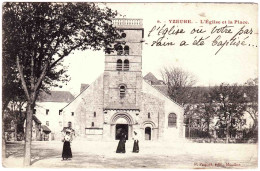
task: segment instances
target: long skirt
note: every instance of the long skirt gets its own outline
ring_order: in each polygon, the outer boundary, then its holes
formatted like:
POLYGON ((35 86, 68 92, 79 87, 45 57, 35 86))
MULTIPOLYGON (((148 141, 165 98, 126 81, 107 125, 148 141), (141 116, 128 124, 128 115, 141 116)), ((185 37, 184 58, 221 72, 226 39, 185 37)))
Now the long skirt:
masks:
POLYGON ((125 153, 125 140, 120 140, 117 147, 116 153, 125 153))
POLYGON ((62 158, 69 159, 67 158, 72 158, 72 154, 71 150, 70 143, 69 141, 65 141, 63 146, 62 157, 62 158))
POLYGON ((133 147, 133 151, 134 153, 138 153, 139 151, 139 142, 140 141, 136 140, 135 139, 133 147))

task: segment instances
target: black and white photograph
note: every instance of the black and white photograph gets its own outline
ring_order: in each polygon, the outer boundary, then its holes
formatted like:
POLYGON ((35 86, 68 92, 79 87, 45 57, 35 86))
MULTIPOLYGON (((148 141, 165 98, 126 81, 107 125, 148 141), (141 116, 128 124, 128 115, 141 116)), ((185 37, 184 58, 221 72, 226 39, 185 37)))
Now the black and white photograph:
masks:
POLYGON ((258 169, 258 3, 209 3, 109 2, 2 2, 2 9, 2 162, 2 168, 63 168, 114 169, 258 169))

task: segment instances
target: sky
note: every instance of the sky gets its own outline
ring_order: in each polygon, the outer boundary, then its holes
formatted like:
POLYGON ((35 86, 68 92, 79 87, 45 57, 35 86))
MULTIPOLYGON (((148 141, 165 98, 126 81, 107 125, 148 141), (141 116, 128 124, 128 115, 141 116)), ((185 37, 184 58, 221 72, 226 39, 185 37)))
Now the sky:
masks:
MULTIPOLYGON (((107 3, 102 3, 101 6, 105 5, 109 7, 113 10, 117 10, 120 14, 126 18, 134 18, 143 19, 144 37, 142 60, 142 70, 143 76, 151 71, 158 79, 161 79, 160 70, 164 67, 175 66, 191 73, 195 76, 197 81, 196 86, 213 86, 224 82, 232 84, 237 83, 242 84, 251 78, 256 78, 258 74, 257 27, 257 6, 248 4, 213 4, 207 3, 203 4, 185 3, 107 3), (158 35, 158 31, 154 31, 148 36, 153 27, 161 27, 165 24, 168 29, 174 26, 177 29, 184 29, 186 33, 175 35, 166 35, 163 41, 169 41, 177 43, 173 46, 151 46, 153 41, 159 40, 157 39, 163 35, 158 35), (246 40, 246 46, 224 46, 216 56, 215 53, 220 48, 212 45, 212 41, 221 34, 223 42, 230 39, 245 25, 243 30, 252 28, 253 33, 248 35, 244 33, 236 37, 238 41, 246 40), (221 22, 230 20, 231 21, 237 20, 241 22, 247 22, 247 24, 230 24, 227 26, 232 26, 232 34, 223 33, 219 34, 215 33, 210 33, 215 25, 218 28, 223 27, 228 24, 201 24, 201 20, 205 22, 207 20, 214 22, 219 21, 221 22), (193 41, 202 37, 206 38, 207 36, 211 36, 205 41, 205 45, 201 46, 192 45, 193 41), (174 24, 169 22, 169 20, 191 20, 191 24, 174 24), (189 34, 193 28, 206 30, 204 34, 189 34), (183 39, 190 45, 184 46, 178 46, 183 39)), ((95 51, 88 50, 84 51, 76 51, 65 59, 64 64, 69 66, 68 70, 71 80, 68 84, 56 90, 65 90, 70 91, 75 95, 79 93, 81 83, 90 84, 104 71, 104 64, 105 54, 101 51, 95 51)))

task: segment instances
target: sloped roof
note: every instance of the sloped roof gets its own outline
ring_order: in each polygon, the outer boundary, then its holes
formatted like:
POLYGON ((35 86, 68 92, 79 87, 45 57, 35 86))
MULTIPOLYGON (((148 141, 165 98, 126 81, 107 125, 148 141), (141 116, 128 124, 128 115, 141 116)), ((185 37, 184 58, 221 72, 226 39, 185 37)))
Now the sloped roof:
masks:
POLYGON ((44 132, 51 132, 51 130, 45 125, 41 125, 41 129, 42 128, 44 132))
POLYGON ((38 100, 36 101, 43 102, 69 102, 73 100, 74 98, 74 96, 68 91, 51 91, 50 94, 46 93, 47 92, 42 92, 39 96, 38 100))
POLYGON ((159 85, 162 83, 150 72, 143 77, 143 78, 148 81, 151 82, 152 85, 159 85))
POLYGON ((89 86, 89 84, 81 84, 80 92, 81 92, 88 88, 89 86))
POLYGON ((159 90, 161 90, 159 91, 166 95, 168 96, 168 89, 167 85, 151 85, 154 87, 159 90))
POLYGON ((164 94, 160 89, 155 86, 150 84, 149 82, 148 84, 148 81, 144 79, 144 83, 145 82, 149 85, 155 89, 163 95, 176 104, 181 107, 183 107, 183 106, 175 101, 171 98, 170 97, 167 92, 167 94, 164 94))
POLYGON ((36 123, 41 124, 41 121, 34 115, 33 114, 33 119, 36 123))

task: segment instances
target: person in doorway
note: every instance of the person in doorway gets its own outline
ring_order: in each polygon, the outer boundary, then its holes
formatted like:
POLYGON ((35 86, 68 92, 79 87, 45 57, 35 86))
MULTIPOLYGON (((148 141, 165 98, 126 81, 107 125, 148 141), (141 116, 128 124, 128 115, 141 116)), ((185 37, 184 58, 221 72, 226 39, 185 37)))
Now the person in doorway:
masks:
POLYGON ((123 130, 120 134, 120 140, 117 147, 116 153, 125 153, 125 147, 126 139, 126 135, 123 130))
POLYGON ((71 147, 71 143, 72 139, 70 133, 72 132, 66 131, 66 133, 63 140, 64 144, 63 144, 62 159, 64 160, 68 160, 69 158, 69 161, 72 157, 71 147))
POLYGON ((133 140, 134 138, 133 152, 134 153, 139 153, 139 136, 137 132, 135 131, 134 130, 133 140))

